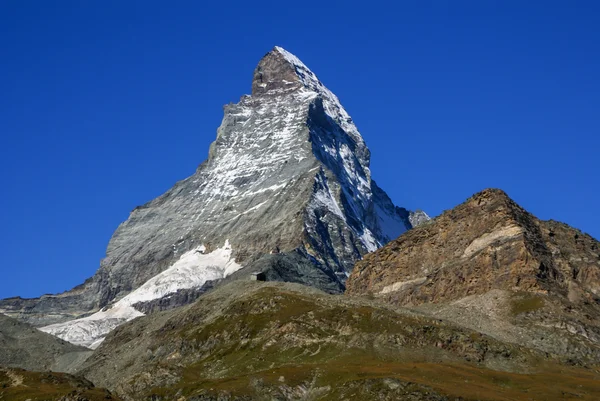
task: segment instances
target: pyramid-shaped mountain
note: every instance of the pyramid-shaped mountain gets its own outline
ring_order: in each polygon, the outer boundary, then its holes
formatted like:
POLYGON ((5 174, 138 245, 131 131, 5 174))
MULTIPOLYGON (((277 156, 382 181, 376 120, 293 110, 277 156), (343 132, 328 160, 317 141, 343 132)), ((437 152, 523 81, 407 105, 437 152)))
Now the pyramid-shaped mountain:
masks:
POLYGON ((189 300, 205 284, 226 277, 247 277, 251 272, 261 271, 271 280, 293 281, 315 286, 329 292, 341 292, 355 262, 428 217, 423 213, 413 213, 395 206, 387 195, 372 180, 369 168, 370 153, 354 123, 339 101, 299 59, 280 47, 276 47, 261 59, 254 72, 251 95, 243 96, 239 103, 225 106, 223 120, 209 151, 209 156, 192 176, 177 183, 169 191, 144 205, 135 208, 128 219, 117 228, 108 245, 107 253, 95 275, 83 284, 66 293, 33 299, 14 298, 0 301, 0 311, 29 322, 73 343, 93 347, 114 327, 153 308, 151 303, 171 298, 189 300))

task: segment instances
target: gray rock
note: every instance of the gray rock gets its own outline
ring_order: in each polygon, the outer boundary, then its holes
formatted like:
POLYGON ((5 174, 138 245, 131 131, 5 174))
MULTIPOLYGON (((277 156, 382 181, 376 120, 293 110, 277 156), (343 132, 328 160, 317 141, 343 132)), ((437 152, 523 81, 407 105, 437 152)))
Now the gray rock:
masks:
POLYGON ((134 303, 134 308, 143 313, 150 314, 168 310, 183 306, 191 303, 197 300, 201 295, 214 288, 215 284, 215 281, 209 281, 201 286, 187 289, 180 289, 175 292, 159 298, 150 301, 134 303))
POLYGON ((63 372, 74 372, 92 352, 87 348, 76 346, 46 333, 41 332, 30 325, 0 314, 0 366, 33 370, 49 370, 63 372))
POLYGON ((252 272, 260 272, 264 273, 266 281, 276 281, 297 283, 318 288, 329 293, 342 293, 344 289, 340 279, 325 266, 311 259, 308 255, 297 250, 292 252, 273 254, 267 254, 218 283, 218 286, 228 283, 235 280, 248 280, 252 272))

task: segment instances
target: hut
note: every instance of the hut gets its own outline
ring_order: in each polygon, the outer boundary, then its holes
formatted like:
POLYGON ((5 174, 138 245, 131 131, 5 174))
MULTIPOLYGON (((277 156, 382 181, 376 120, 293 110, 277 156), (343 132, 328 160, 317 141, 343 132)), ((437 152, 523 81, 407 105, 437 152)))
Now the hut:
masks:
POLYGON ((266 277, 265 273, 261 272, 252 272, 250 276, 250 280, 255 281, 266 281, 266 277))

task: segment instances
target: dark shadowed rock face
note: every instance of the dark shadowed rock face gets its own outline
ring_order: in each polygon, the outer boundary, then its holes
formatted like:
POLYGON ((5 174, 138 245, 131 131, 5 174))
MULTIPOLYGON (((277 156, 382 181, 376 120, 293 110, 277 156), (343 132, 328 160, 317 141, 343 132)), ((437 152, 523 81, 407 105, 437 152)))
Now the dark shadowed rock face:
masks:
POLYGON ((200 288, 207 280, 217 280, 260 260, 266 261, 270 270, 280 279, 314 285, 327 291, 340 292, 355 262, 411 227, 412 213, 396 207, 385 193, 372 181, 369 167, 370 153, 354 123, 339 101, 298 58, 277 46, 260 61, 254 73, 251 96, 243 96, 238 103, 225 106, 223 121, 210 148, 208 160, 201 164, 193 175, 177 183, 163 195, 133 210, 128 219, 117 228, 108 245, 106 257, 95 275, 80 286, 63 294, 30 300, 15 299, 0 301, 0 311, 41 326, 47 331, 80 344, 91 346, 117 325, 138 315, 133 305, 141 303, 149 310, 171 306, 196 295, 192 288, 200 288), (295 257, 273 264, 271 259, 263 259, 274 249, 295 257), (190 294, 169 296, 178 290, 191 290, 190 294))
POLYGON ((431 221, 406 233, 357 263, 347 283, 347 294, 372 295, 398 306, 415 306, 504 339, 525 343, 548 352, 570 356, 573 360, 598 359, 600 352, 600 244, 590 236, 561 223, 540 220, 527 212, 500 190, 491 189, 480 192, 462 204, 431 221))

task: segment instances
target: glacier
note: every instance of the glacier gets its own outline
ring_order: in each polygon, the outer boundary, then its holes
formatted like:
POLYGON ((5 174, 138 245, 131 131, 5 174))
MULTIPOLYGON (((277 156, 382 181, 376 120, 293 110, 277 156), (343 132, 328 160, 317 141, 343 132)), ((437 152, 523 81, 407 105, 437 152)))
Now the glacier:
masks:
POLYGON ((108 333, 118 326, 144 314, 133 307, 136 303, 158 299, 182 289, 199 287, 210 280, 217 280, 225 277, 241 268, 232 257, 231 246, 227 240, 223 247, 217 249, 212 252, 205 254, 205 247, 202 245, 183 254, 174 264, 164 271, 153 277, 141 286, 111 306, 106 307, 90 316, 42 327, 38 329, 75 344, 94 349, 98 347, 108 333))

